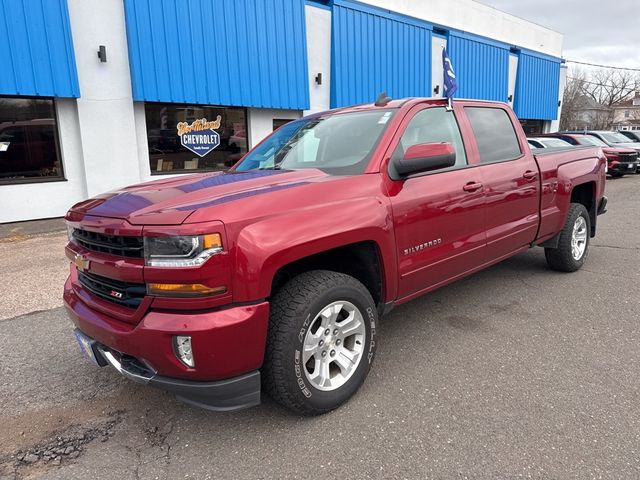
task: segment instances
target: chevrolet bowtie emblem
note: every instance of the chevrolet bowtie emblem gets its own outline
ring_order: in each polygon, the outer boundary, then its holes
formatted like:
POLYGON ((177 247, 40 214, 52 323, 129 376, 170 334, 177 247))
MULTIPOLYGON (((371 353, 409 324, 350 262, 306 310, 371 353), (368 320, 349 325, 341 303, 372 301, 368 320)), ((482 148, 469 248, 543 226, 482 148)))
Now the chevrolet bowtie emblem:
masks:
POLYGON ((74 259, 74 263, 79 271, 86 271, 89 269, 90 265, 90 261, 79 254, 77 254, 74 259))

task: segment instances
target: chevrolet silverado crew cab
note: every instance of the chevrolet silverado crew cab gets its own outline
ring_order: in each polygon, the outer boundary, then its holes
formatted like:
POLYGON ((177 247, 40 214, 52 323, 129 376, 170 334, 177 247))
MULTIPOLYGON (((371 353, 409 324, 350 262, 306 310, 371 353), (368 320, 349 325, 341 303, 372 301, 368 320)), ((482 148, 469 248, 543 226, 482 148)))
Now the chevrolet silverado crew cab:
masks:
POLYGON ((450 109, 443 99, 390 100, 310 115, 280 127, 226 173, 210 172, 159 180, 108 193, 73 206, 65 217, 70 231, 66 253, 72 264, 63 297, 80 347, 98 366, 110 365, 127 378, 170 391, 188 403, 219 411, 257 405, 263 390, 281 404, 301 414, 320 414, 335 408, 354 395, 366 378, 376 354, 378 318, 391 308, 535 246, 543 247, 550 268, 568 273, 579 269, 585 261, 598 216, 605 211, 605 158, 598 147, 549 148, 533 155, 515 114, 503 103, 457 100, 450 109))

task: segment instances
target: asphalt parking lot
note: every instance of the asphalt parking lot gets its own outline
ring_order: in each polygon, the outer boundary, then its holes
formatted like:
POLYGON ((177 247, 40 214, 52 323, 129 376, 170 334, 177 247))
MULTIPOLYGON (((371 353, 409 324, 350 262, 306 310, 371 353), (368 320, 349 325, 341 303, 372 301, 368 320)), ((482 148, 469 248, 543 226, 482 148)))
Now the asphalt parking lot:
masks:
POLYGON ((609 212, 600 219, 598 236, 593 240, 585 268, 571 275, 547 270, 542 249, 532 250, 397 309, 381 321, 378 356, 370 376, 358 394, 339 410, 317 418, 297 418, 267 399, 258 408, 232 413, 213 413, 185 406, 168 394, 124 380, 111 369, 95 367, 81 357, 59 299, 66 265, 61 250, 64 234, 0 243, 4 281, 0 320, 0 478, 238 479, 305 478, 559 478, 639 478, 640 470, 640 180, 640 176, 607 181, 609 212), (32 252, 43 248, 50 254, 34 263, 32 252))

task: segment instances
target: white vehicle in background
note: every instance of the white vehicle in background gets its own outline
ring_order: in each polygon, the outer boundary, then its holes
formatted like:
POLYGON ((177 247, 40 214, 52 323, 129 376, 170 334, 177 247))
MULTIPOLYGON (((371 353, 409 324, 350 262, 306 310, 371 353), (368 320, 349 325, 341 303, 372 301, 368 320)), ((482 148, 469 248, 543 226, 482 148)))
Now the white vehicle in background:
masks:
POLYGON ((618 130, 617 134, 618 133, 625 136, 626 137, 632 142, 640 142, 640 130, 618 130))
POLYGON ((558 138, 546 137, 528 137, 527 140, 531 148, 540 149, 549 148, 553 148, 572 147, 572 144, 558 138))

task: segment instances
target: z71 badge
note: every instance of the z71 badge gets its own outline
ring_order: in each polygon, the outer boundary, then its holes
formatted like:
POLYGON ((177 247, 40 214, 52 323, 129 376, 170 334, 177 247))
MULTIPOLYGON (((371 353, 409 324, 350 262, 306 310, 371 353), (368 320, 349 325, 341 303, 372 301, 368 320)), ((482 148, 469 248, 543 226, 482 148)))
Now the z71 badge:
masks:
POLYGON ((406 255, 412 254, 431 247, 439 245, 443 242, 441 238, 439 238, 414 246, 408 247, 403 250, 403 254, 406 255))

